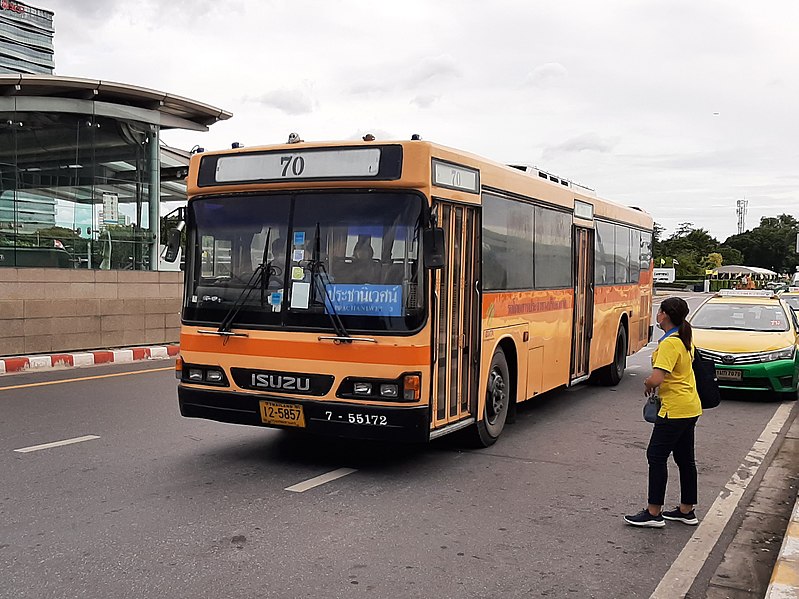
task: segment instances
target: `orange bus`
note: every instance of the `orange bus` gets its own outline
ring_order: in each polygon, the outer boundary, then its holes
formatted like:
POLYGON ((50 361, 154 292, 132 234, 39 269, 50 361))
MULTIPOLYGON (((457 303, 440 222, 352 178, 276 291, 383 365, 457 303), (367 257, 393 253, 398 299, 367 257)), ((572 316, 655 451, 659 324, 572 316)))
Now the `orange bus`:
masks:
MULTIPOLYGON (((623 376, 627 357, 649 342, 652 293, 652 218, 643 211, 600 200, 591 190, 529 167, 508 166, 415 138, 409 141, 306 142, 196 154, 190 161, 186 215, 185 289, 180 346, 178 397, 182 415, 240 424, 299 429, 335 436, 424 442, 464 428, 479 446, 494 444, 518 404, 554 388, 577 384, 591 377, 614 386, 623 376)), ((171 237, 173 251, 181 236, 176 229, 171 237)))

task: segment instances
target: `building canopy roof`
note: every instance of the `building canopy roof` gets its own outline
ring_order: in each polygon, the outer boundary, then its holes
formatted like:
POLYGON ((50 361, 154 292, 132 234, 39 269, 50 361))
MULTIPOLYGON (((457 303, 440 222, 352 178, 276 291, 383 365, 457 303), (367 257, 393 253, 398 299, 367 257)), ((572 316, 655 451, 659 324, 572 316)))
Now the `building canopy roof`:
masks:
POLYGON ((720 275, 727 274, 735 276, 752 275, 777 276, 776 272, 764 268, 747 266, 733 265, 729 265, 720 267, 714 271, 714 274, 720 275))
POLYGON ((57 98, 68 98, 97 101, 136 107, 155 111, 207 127, 219 121, 230 119, 232 113, 209 105, 179 96, 136 86, 114 82, 49 75, 21 75, 0 75, 0 96, 27 96, 57 98))

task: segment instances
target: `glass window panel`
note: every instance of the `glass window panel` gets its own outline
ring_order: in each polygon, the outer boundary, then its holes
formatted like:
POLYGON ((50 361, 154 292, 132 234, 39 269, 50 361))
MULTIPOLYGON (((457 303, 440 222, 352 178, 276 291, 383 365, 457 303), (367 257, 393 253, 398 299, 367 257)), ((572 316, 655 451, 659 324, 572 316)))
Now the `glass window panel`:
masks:
POLYGON ((652 233, 648 232, 641 232, 640 266, 641 270, 649 270, 652 256, 652 233))
POLYGON ((596 221, 595 250, 595 284, 612 284, 615 278, 614 276, 615 262, 614 258, 615 248, 615 228, 613 224, 600 221, 596 221))
POLYGON ((614 255, 615 266, 614 273, 614 282, 618 284, 628 283, 630 279, 630 234, 631 232, 629 228, 621 225, 615 225, 615 242, 614 246, 615 250, 614 255))
POLYGON ((641 243, 641 232, 638 230, 631 230, 630 253, 630 278, 632 283, 638 283, 640 278, 640 265, 641 243))
POLYGON ((533 289, 533 206, 523 203, 485 194, 483 200, 483 288, 489 290, 533 289))
POLYGON ((572 219, 570 214, 541 207, 535 207, 535 288, 553 288, 570 287, 572 283, 571 229, 572 219))

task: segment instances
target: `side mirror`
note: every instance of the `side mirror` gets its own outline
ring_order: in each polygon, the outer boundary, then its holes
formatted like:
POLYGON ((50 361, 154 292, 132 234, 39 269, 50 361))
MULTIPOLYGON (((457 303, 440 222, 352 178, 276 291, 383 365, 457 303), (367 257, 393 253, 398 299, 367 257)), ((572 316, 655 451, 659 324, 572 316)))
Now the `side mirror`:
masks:
POLYGON ((167 242, 163 257, 165 261, 171 263, 175 262, 179 254, 181 239, 181 228, 170 229, 167 235, 167 242))
POLYGON ((424 229, 422 238, 423 248, 423 257, 425 267, 431 269, 439 269, 443 267, 445 263, 445 240, 444 231, 441 227, 424 229))

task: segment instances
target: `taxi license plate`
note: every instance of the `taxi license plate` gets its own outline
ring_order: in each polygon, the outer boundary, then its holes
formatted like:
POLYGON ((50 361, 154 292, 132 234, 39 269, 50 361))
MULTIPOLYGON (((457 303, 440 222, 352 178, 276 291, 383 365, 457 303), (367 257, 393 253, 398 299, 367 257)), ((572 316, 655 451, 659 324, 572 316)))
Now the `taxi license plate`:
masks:
POLYGON ((717 378, 720 380, 742 381, 742 371, 738 370, 718 369, 716 371, 717 378))
POLYGON ((285 426, 299 427, 304 428, 305 426, 304 414, 302 405, 293 405, 267 401, 260 401, 261 421, 266 424, 285 426))

